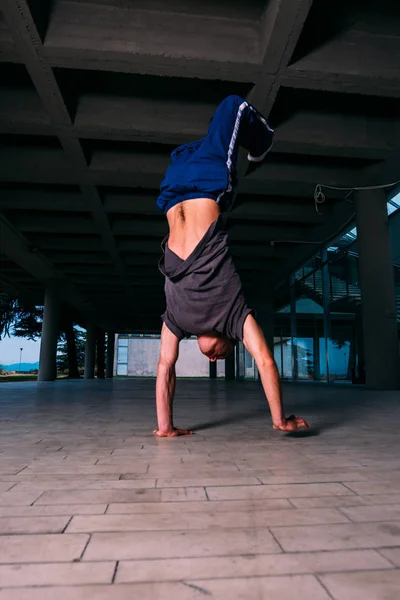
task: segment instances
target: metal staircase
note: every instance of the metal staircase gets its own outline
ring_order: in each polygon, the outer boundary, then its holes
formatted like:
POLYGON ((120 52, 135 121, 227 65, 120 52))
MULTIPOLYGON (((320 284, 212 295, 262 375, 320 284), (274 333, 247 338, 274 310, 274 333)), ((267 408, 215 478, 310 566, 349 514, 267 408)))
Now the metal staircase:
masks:
MULTIPOLYGON (((339 309, 339 305, 342 312, 345 307, 349 313, 354 311, 354 304, 361 303, 361 291, 359 286, 337 276, 330 274, 329 279, 329 296, 331 305, 337 304, 339 309)), ((315 270, 309 269, 308 274, 306 269, 303 270, 304 275, 302 279, 298 279, 296 283, 307 296, 315 301, 322 306, 323 304, 323 279, 321 269, 315 270)), ((396 305, 397 319, 400 324, 400 270, 396 274, 396 305)))

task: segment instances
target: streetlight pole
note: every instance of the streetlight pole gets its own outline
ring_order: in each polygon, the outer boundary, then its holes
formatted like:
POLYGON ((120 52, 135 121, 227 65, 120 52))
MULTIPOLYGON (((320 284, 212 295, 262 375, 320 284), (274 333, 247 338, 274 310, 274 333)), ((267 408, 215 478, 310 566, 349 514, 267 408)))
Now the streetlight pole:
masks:
POLYGON ((21 368, 22 356, 23 348, 20 348, 20 355, 19 368, 19 372, 21 372, 21 368))

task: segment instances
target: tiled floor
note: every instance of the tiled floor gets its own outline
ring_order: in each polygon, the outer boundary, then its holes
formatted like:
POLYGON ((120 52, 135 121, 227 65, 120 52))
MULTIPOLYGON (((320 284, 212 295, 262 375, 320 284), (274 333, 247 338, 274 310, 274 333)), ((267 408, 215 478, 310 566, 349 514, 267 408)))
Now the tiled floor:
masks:
POLYGON ((376 393, 343 387, 287 386, 285 392, 288 409, 308 419, 313 427, 307 434, 287 435, 273 431, 259 384, 185 380, 178 383, 176 423, 196 430, 192 437, 159 440, 150 434, 155 424, 154 381, 117 380, 113 381, 2 384, 0 392, 0 600, 179 600, 209 598, 256 600, 399 600, 400 592, 400 393, 376 393))

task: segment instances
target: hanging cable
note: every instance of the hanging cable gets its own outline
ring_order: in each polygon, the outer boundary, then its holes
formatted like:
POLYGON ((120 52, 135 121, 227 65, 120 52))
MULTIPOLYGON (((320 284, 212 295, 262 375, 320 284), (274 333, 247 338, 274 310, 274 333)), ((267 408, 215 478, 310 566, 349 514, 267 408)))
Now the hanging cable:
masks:
POLYGON ((391 183, 372 186, 350 187, 339 187, 322 184, 317 184, 314 193, 314 199, 316 212, 321 215, 321 213, 318 206, 322 204, 326 201, 326 197, 322 189, 329 189, 331 190, 349 192, 344 198, 346 200, 351 196, 353 192, 358 191, 376 190, 381 189, 386 189, 394 187, 400 184, 400 180, 391 183))

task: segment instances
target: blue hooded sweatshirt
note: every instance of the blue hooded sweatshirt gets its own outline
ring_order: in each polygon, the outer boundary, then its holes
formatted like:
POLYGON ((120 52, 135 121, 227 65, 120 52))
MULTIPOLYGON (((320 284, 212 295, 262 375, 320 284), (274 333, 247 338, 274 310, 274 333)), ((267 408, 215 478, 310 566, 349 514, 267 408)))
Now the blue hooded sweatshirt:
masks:
POLYGON ((222 210, 227 208, 231 202, 236 182, 235 171, 239 147, 242 147, 248 151, 248 161, 261 163, 272 146, 274 133, 263 116, 243 98, 233 95, 227 97, 217 108, 205 138, 178 147, 171 153, 171 161, 161 185, 157 205, 158 209, 165 213, 172 207, 182 201, 202 197, 212 198, 221 205, 222 210))

